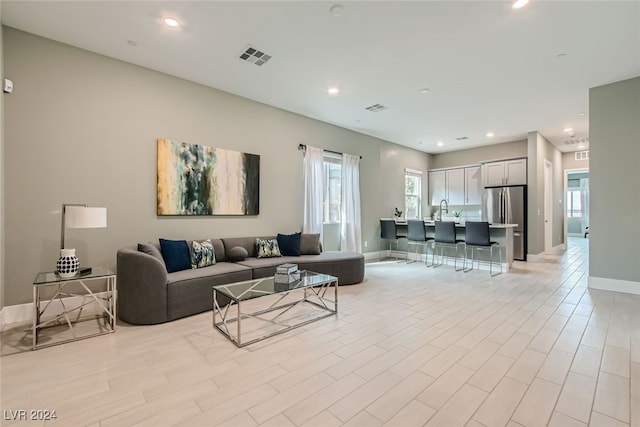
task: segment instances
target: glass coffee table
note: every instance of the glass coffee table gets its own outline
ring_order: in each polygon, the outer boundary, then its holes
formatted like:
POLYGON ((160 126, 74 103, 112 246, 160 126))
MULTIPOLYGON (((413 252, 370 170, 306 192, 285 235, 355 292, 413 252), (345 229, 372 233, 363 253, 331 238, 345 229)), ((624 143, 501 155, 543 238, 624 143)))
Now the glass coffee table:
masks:
POLYGON ((336 314, 338 310, 338 278, 329 275, 307 271, 300 271, 300 279, 288 284, 276 283, 272 277, 251 280, 223 285, 213 286, 213 325, 224 335, 238 347, 242 347, 336 314), (227 297, 230 301, 228 305, 222 307, 217 300, 221 297, 227 297), (333 286, 333 292, 329 291, 333 286))

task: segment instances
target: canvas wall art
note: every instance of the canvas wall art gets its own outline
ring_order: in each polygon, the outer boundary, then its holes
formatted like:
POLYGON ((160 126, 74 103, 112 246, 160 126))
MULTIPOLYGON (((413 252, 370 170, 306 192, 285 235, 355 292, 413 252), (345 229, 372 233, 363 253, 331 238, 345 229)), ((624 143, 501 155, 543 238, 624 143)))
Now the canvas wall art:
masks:
POLYGON ((165 139, 157 139, 157 215, 259 215, 259 186, 260 156, 229 150, 179 142, 165 139))

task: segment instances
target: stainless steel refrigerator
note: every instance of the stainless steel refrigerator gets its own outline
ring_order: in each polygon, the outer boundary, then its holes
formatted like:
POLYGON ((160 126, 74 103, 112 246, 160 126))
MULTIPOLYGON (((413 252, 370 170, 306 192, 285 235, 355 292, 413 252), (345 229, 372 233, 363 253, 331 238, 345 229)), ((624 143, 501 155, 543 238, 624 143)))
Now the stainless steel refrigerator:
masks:
POLYGON ((487 221, 493 224, 517 224, 513 231, 513 240, 514 259, 519 260, 526 261, 527 223, 527 190, 525 185, 519 186, 497 187, 488 187, 484 189, 483 208, 483 220, 487 221))

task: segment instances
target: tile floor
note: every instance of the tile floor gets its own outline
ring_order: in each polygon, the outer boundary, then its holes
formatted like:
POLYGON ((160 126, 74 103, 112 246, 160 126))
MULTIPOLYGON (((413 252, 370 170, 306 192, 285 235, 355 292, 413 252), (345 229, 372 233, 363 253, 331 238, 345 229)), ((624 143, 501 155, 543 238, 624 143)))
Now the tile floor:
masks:
POLYGON ((340 316, 332 317, 239 350, 211 327, 211 312, 162 325, 139 327, 120 324, 116 333, 35 351, 23 351, 30 341, 28 325, 11 325, 2 334, 4 356, 0 358, 3 425, 129 426, 370 426, 509 426, 597 427, 640 426, 640 296, 587 289, 588 239, 571 238, 568 251, 539 263, 516 263, 511 273, 491 278, 487 271, 455 272, 450 268, 431 269, 419 264, 384 262, 367 264, 364 284, 340 288, 340 316), (21 410, 56 410, 56 422, 12 422, 10 411, 21 410))

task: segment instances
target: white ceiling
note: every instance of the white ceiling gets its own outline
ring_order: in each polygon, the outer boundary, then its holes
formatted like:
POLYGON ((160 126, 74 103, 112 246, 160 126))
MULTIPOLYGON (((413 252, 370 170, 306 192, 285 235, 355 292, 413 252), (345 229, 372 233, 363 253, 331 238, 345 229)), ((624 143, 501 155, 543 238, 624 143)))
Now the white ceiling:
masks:
POLYGON ((575 151, 578 144, 564 144, 570 138, 563 128, 574 128, 575 138, 588 138, 588 89, 640 75, 640 1, 532 1, 523 9, 513 10, 509 1, 342 1, 342 13, 335 17, 329 10, 336 2, 302 1, 173 1, 1 1, 2 24, 199 83, 332 124, 431 153, 450 151, 526 138, 528 132, 538 130, 562 151, 575 151), (262 68, 238 59, 248 44, 273 56, 262 68), (164 16, 174 16, 182 25, 172 30, 161 23, 164 16), (380 103, 390 108, 376 113, 366 111, 366 107, 380 103), (329 86, 338 86, 341 92, 333 97, 326 93, 329 86), (495 138, 486 138, 487 131, 495 131, 495 138), (421 88, 431 89, 426 95, 419 92, 421 88), (464 142, 454 138, 468 136, 464 142))

